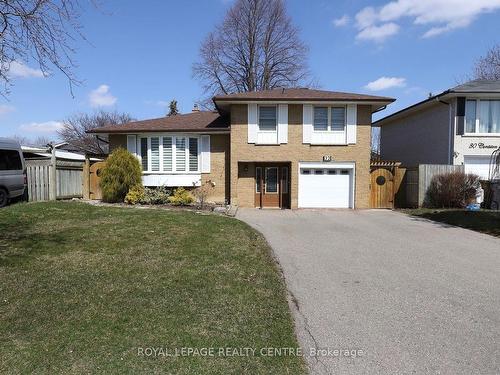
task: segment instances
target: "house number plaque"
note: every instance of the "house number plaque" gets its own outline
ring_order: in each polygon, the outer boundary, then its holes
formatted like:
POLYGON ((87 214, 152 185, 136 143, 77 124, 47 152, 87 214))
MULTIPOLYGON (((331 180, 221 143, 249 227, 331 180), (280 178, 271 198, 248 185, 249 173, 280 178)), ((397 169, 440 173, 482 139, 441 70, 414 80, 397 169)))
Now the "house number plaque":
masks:
POLYGON ((330 155, 324 155, 323 158, 323 162, 331 162, 332 160, 332 156, 330 155))

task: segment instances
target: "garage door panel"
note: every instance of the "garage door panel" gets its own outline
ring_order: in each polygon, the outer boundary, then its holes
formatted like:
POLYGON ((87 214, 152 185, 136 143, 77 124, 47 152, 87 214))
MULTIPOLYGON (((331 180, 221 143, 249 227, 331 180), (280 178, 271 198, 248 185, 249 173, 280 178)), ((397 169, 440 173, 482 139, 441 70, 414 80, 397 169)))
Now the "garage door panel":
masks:
POLYGON ((299 207, 306 208, 347 208, 351 207, 352 177, 352 170, 348 170, 348 174, 341 174, 341 170, 336 171, 336 174, 329 174, 325 172, 324 174, 314 174, 314 170, 311 170, 311 174, 305 174, 301 171, 299 175, 299 207))
POLYGON ((490 156, 464 156, 464 163, 465 173, 469 173, 478 175, 482 179, 489 179, 489 170, 490 156))

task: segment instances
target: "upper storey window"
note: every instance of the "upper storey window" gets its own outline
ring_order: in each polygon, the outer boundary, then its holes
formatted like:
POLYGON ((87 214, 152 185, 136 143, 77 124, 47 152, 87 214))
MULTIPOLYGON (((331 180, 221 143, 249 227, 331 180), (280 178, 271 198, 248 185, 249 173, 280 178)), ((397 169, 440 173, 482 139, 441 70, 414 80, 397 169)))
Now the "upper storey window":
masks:
POLYGON ((473 100, 467 100, 465 110, 466 132, 467 133, 489 134, 493 133, 500 134, 500 100, 473 100))
POLYGON ((275 132, 277 129, 277 110, 276 106, 259 106, 259 117, 258 121, 259 127, 259 131, 270 131, 275 132))
POLYGON ((313 126, 314 131, 327 131, 344 132, 345 128, 346 118, 346 114, 345 107, 327 107, 318 106, 314 107, 313 126))

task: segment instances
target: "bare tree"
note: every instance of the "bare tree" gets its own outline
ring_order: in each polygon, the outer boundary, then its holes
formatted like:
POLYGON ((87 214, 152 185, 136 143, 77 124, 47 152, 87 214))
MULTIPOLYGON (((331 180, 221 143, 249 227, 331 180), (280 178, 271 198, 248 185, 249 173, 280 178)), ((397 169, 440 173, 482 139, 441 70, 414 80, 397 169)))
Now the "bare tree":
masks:
POLYGON ((302 84, 308 77, 308 72, 306 59, 307 47, 299 38, 298 29, 292 25, 291 18, 287 15, 283 0, 236 0, 235 4, 229 9, 221 25, 217 26, 214 31, 209 34, 201 46, 200 53, 200 61, 193 65, 193 75, 201 80, 205 93, 211 95, 223 93, 240 92, 296 86, 302 84))
POLYGON ((71 56, 74 51, 71 45, 77 35, 82 36, 80 32, 82 26, 78 23, 79 15, 79 0, 0 0, 0 82, 3 87, 0 92, 3 96, 8 93, 12 76, 9 72, 14 64, 18 64, 32 62, 36 63, 44 76, 50 75, 50 68, 55 68, 64 74, 68 79, 71 90, 73 84, 78 83, 73 71, 76 66, 71 56))
POLYGON ((486 55, 479 58, 476 62, 474 71, 474 75, 475 79, 496 80, 500 80, 500 44, 497 44, 487 51, 486 55))
POLYGON ((24 146, 32 146, 43 147, 50 143, 54 142, 49 138, 45 136, 37 136, 37 137, 33 139, 22 135, 16 134, 13 135, 8 137, 15 140, 24 146))
POLYGON ((77 150, 91 154, 108 154, 108 144, 106 140, 95 135, 86 133, 89 130, 102 127, 109 125, 116 125, 126 123, 132 121, 132 118, 127 114, 124 113, 99 111, 93 114, 77 114, 68 118, 63 121, 63 126, 58 132, 59 137, 77 150))

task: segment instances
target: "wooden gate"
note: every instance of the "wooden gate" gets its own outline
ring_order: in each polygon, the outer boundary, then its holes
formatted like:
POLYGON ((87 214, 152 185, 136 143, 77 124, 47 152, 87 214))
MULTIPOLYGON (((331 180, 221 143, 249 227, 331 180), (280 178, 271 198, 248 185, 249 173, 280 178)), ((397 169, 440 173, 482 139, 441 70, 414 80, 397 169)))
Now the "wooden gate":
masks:
POLYGON ((371 171, 371 208, 394 208, 394 177, 392 173, 388 169, 382 168, 376 168, 371 171))
POLYGON ((100 178, 101 171, 105 164, 105 162, 96 162, 90 166, 89 171, 89 198, 92 199, 98 200, 102 199, 102 194, 100 186, 100 182, 101 176, 100 178))
POLYGON ((372 160, 371 164, 370 203, 370 208, 394 208, 395 195, 398 190, 401 183, 400 162, 375 160, 377 161, 372 160))

